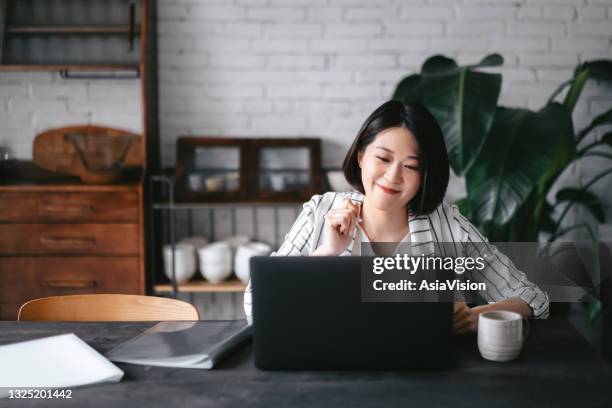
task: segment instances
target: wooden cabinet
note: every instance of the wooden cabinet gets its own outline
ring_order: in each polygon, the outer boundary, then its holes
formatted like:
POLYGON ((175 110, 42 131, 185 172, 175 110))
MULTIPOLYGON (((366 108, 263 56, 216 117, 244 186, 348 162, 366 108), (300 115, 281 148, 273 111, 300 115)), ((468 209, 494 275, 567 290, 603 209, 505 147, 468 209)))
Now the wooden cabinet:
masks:
POLYGON ((143 226, 142 213, 142 189, 140 183, 119 185, 84 185, 76 183, 51 185, 0 185, 0 319, 15 319, 20 305, 33 298, 57 295, 89 293, 122 293, 143 294, 145 290, 143 226))
POLYGON ((147 173, 158 171, 159 159, 155 16, 156 0, 0 0, 0 71, 43 71, 58 72, 63 79, 92 80, 121 77, 141 82, 142 154, 138 155, 136 174, 111 184, 85 184, 77 178, 42 171, 28 162, 14 169, 0 168, 0 319, 15 319, 20 305, 30 299, 46 296, 82 293, 145 293, 145 249, 148 245, 146 229, 153 223, 142 215, 147 204, 144 181, 147 173))
POLYGON ((0 0, 0 70, 58 70, 67 76, 79 71, 121 71, 123 76, 127 73, 138 75, 145 45, 146 13, 147 0, 0 0))

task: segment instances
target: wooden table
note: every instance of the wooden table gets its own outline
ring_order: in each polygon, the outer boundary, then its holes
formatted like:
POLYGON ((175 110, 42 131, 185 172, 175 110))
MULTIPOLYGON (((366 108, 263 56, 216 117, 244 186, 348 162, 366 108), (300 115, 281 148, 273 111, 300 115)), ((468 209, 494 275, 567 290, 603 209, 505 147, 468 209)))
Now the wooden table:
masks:
MULTIPOLYGON (((452 370, 437 373, 348 371, 344 372, 265 372, 254 368, 250 344, 245 346, 214 370, 174 369, 118 364, 126 373, 119 384, 97 385, 73 390, 73 400, 0 400, 0 406, 29 407, 33 406, 116 407, 196 407, 379 407, 383 406, 420 407, 539 407, 612 407, 612 369, 580 336, 566 320, 549 320, 532 323, 530 336, 519 359, 509 363, 496 363, 483 360, 478 353, 475 336, 456 339, 456 363, 452 370)), ((64 323, 0 322, 0 345, 72 331, 102 353, 119 343, 150 327, 152 323, 64 323)))

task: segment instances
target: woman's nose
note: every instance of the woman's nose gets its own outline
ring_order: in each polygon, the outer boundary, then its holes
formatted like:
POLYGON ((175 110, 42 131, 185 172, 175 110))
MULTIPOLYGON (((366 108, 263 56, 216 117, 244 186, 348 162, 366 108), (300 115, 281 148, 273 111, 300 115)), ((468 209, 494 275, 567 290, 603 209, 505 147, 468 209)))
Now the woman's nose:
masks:
POLYGON ((385 173, 385 177, 387 181, 394 184, 401 183, 401 166, 399 165, 390 165, 387 169, 385 173))

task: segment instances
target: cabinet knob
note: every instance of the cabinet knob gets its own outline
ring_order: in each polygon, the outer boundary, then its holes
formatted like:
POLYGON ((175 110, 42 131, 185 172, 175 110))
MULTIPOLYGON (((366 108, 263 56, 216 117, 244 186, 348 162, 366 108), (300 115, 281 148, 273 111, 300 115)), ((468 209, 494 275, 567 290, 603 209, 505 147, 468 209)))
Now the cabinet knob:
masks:
POLYGON ((77 280, 63 279, 65 280, 59 279, 47 279, 42 282, 42 286, 49 288, 93 288, 97 286, 96 280, 77 280))
POLYGON ((95 209, 93 205, 85 204, 64 205, 52 204, 42 204, 38 206, 38 210, 39 214, 44 215, 81 215, 86 214, 93 213, 95 209))
POLYGON ((96 240, 94 236, 41 236, 40 240, 42 244, 47 245, 78 245, 76 246, 85 245, 92 245, 96 243, 96 240))

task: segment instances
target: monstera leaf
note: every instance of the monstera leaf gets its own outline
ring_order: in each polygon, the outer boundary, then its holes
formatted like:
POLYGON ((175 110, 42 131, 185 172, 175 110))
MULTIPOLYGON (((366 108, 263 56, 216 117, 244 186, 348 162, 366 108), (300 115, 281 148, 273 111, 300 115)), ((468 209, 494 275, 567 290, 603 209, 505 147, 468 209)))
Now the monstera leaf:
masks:
POLYGON ((404 103, 421 102, 422 91, 421 84, 421 75, 417 74, 413 74, 401 80, 397 86, 395 91, 391 99, 397 99, 403 101, 404 103))
POLYGON ((458 66, 453 60, 439 56, 428 59, 423 65, 421 83, 423 103, 430 111, 438 121, 444 135, 451 165, 456 174, 463 175, 470 167, 484 144, 492 122, 501 87, 501 75, 474 71, 479 67, 492 65, 500 62, 501 58, 489 56, 478 64, 462 67, 458 66))
MULTIPOLYGON (((489 223, 500 226, 506 223, 515 213, 542 178, 549 176, 553 167, 561 166, 561 162, 566 160, 568 140, 573 136, 572 121, 567 109, 556 103, 547 106, 538 112, 521 109, 498 108, 487 140, 477 160, 466 175, 468 194, 474 222, 478 224, 489 223)), ((523 220, 527 223, 531 220, 523 220)))

